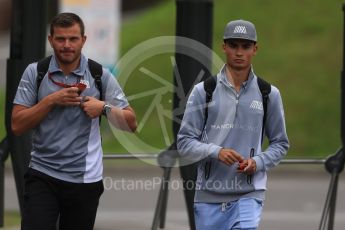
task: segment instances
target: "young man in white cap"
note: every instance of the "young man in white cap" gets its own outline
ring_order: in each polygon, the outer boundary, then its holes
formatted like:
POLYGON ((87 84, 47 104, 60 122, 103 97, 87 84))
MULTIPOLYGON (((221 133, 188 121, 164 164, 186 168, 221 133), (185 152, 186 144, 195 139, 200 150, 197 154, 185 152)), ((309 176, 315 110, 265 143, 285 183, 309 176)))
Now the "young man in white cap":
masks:
POLYGON ((198 176, 196 184, 195 203, 195 218, 197 230, 257 229, 260 221, 265 193, 267 176, 266 172, 272 167, 277 165, 286 154, 289 146, 285 125, 285 121, 282 100, 278 89, 268 84, 268 100, 265 102, 259 81, 252 68, 252 59, 257 51, 257 36, 255 26, 250 21, 236 20, 228 23, 225 28, 223 48, 226 58, 226 63, 217 75, 211 101, 207 105, 205 82, 200 83, 195 86, 188 100, 182 124, 177 139, 178 149, 182 157, 198 161, 198 176), (265 150, 261 149, 262 139, 265 134, 270 142, 265 150))

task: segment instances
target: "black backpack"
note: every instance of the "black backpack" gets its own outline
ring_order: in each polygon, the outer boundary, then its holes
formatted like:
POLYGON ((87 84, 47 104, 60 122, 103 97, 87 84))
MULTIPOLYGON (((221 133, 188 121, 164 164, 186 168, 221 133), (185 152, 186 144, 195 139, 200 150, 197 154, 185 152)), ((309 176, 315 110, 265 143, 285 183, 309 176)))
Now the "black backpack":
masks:
MULTIPOLYGON (((102 65, 97 62, 90 59, 88 59, 89 71, 90 69, 91 74, 95 81, 96 87, 99 90, 100 94, 100 100, 102 100, 102 83, 101 78, 103 73, 102 66, 102 65)), ((36 80, 37 84, 37 92, 39 88, 42 81, 48 70, 52 55, 38 61, 37 68, 37 76, 36 80)))
MULTIPOLYGON (((267 105, 269 97, 269 95, 271 91, 271 85, 260 77, 257 77, 257 79, 258 85, 262 96, 264 115, 263 115, 262 136, 262 140, 263 142, 264 133, 264 129, 266 120, 267 112, 267 105)), ((205 112, 204 127, 205 127, 208 117, 208 106, 211 101, 212 101, 213 91, 215 90, 217 81, 217 76, 207 78, 204 82, 204 89, 206 93, 206 103, 205 112)))

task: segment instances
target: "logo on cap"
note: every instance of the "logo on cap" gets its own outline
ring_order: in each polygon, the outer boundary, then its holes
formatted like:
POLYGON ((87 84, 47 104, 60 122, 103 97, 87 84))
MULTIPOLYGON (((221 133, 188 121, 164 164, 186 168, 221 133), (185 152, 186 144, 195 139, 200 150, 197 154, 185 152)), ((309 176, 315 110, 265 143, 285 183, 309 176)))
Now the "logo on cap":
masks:
POLYGON ((243 34, 247 34, 246 27, 244 26, 236 26, 234 29, 233 33, 237 34, 238 33, 243 34))

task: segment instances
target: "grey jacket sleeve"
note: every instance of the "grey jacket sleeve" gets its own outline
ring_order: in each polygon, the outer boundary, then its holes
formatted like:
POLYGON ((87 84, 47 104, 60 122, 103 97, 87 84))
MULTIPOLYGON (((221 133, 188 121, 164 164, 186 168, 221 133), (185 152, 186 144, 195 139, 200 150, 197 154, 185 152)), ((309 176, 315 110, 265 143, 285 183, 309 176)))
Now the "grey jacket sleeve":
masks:
POLYGON ((266 171, 279 164, 281 160, 286 154, 289 147, 289 143, 286 131, 284 111, 281 96, 279 91, 276 87, 272 86, 272 90, 269 96, 269 100, 267 112, 267 118, 265 126, 265 132, 267 137, 269 141, 269 145, 266 150, 258 154, 253 158, 256 162, 257 166, 257 171, 263 170, 266 171))
POLYGON ((221 147, 211 143, 207 143, 207 137, 205 137, 203 130, 204 121, 205 99, 205 93, 203 89, 203 83, 198 83, 193 89, 190 95, 186 104, 186 108, 179 132, 177 136, 177 147, 180 154, 183 159, 188 160, 194 161, 198 161, 206 157, 210 156, 214 158, 218 158, 218 154, 221 148, 221 147))

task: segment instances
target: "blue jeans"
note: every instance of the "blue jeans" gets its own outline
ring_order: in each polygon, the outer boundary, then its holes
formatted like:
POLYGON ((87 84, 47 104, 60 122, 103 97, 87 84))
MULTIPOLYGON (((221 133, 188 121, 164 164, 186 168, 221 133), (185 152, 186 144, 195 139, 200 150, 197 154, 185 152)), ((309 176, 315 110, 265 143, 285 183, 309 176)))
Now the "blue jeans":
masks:
POLYGON ((195 203, 194 206, 195 221, 197 230, 257 230, 259 225, 260 220, 263 206, 263 201, 259 199, 253 198, 241 198, 241 199, 234 201, 223 203, 195 203))

